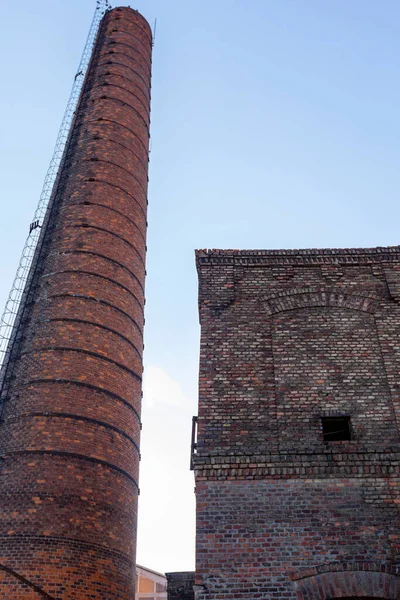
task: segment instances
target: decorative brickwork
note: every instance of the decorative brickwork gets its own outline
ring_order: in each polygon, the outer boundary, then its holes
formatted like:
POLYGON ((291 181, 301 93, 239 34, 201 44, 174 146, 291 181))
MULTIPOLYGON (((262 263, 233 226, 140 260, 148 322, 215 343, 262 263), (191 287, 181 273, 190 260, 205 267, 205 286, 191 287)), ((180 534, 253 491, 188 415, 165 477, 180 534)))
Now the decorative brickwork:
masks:
POLYGON ((138 483, 143 334, 150 84, 152 33, 146 21, 138 12, 126 7, 109 11, 103 19, 41 241, 31 275, 31 281, 7 373, 8 386, 0 428, 0 548, 0 599, 17 600, 28 598, 126 600, 134 598, 134 580, 138 483))
POLYGON ((321 570, 321 574, 300 579, 294 581, 294 586, 296 590, 298 600, 324 600, 327 598, 366 598, 372 598, 396 600, 400 597, 400 591, 399 578, 396 573, 389 573, 381 571, 380 565, 372 565, 363 563, 359 565, 355 563, 355 568, 349 569, 340 569, 340 565, 337 572, 332 572, 321 570))
POLYGON ((201 337, 199 404, 197 445, 194 459, 197 505, 196 600, 299 598, 306 600, 344 597, 399 598, 400 502, 400 386, 400 312, 398 289, 400 278, 400 247, 367 249, 266 251, 197 251, 201 337), (328 417, 350 418, 350 440, 325 441, 321 420, 328 417))

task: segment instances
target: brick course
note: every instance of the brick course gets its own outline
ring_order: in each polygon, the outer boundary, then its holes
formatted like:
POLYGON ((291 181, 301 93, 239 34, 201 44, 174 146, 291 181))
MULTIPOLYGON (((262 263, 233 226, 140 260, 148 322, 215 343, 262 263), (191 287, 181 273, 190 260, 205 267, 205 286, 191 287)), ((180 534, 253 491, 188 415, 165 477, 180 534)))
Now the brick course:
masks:
POLYGON ((399 376, 400 372, 399 331, 400 247, 386 248, 331 250, 255 251, 199 250, 196 255, 199 278, 199 303, 201 334, 198 433, 194 461, 197 501, 196 600, 240 599, 368 597, 399 598, 400 502, 399 376), (351 441, 323 442, 321 417, 351 416, 351 441))
POLYGON ((152 33, 145 19, 136 11, 125 7, 109 11, 102 21, 57 184, 42 233, 7 370, 1 398, 4 407, 0 427, 0 516, 0 598, 18 600, 24 598, 126 600, 134 598, 134 578, 137 512, 144 307, 150 84, 152 33))

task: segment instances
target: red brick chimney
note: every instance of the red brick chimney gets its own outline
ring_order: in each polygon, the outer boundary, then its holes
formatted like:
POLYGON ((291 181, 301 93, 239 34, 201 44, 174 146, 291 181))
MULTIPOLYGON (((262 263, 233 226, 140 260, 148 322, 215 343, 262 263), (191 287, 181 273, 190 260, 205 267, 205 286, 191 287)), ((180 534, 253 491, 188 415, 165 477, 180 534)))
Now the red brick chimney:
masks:
POLYGON ((138 487, 144 303, 150 87, 152 36, 148 22, 135 10, 120 7, 107 13, 103 18, 43 236, 8 370, 9 385, 0 428, 0 598, 5 600, 36 599, 133 600, 138 487))

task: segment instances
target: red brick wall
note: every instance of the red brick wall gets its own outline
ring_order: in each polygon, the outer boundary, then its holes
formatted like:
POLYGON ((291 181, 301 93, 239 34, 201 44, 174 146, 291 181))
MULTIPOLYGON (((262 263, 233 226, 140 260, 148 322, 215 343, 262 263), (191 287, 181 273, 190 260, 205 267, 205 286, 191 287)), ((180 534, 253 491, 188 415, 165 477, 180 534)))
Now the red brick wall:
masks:
POLYGON ((272 598, 311 598, 312 576, 327 578, 318 572, 340 573, 329 592, 317 582, 313 598, 353 596, 396 598, 400 588, 392 581, 399 563, 400 451, 399 427, 400 323, 400 248, 367 250, 255 251, 199 251, 196 256, 200 282, 199 305, 202 331, 201 338, 198 434, 195 467, 197 510, 197 551, 196 566, 197 600, 272 598), (324 443, 321 416, 351 416, 352 440, 324 443), (367 578, 363 572, 380 573, 383 568, 387 577, 367 578), (348 578, 347 572, 357 571, 357 578, 348 578))
POLYGON ((86 598, 127 600, 134 598, 134 577, 139 456, 145 266, 151 48, 151 30, 142 16, 130 8, 110 10, 103 20, 45 231, 7 376, 8 386, 0 432, 1 463, 0 524, 0 599, 48 597, 69 600, 86 598))

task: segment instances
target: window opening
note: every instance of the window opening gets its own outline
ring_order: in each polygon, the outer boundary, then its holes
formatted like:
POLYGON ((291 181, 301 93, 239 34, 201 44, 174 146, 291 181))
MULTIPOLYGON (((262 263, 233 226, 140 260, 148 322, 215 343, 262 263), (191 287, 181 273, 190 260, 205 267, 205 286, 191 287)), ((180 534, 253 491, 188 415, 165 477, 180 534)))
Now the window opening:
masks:
POLYGON ((322 421, 323 437, 324 442, 338 441, 342 441, 351 440, 350 416, 342 416, 340 417, 322 417, 321 420, 322 421))

